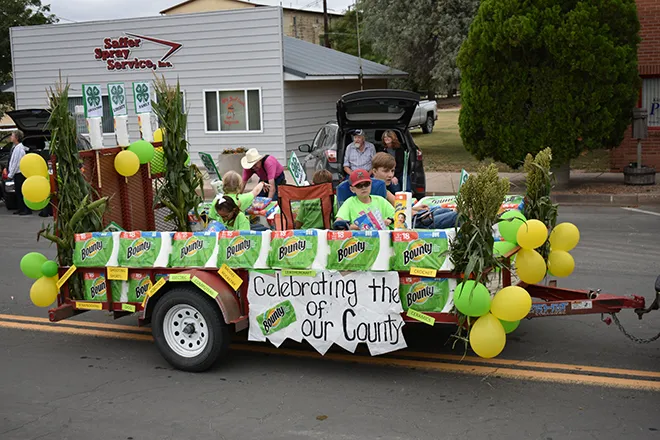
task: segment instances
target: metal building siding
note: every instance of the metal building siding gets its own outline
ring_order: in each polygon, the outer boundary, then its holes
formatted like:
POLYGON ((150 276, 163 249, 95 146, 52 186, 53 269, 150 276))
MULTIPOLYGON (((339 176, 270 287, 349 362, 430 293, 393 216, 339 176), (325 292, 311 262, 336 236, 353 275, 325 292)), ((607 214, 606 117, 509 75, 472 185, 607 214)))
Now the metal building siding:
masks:
MULTIPOLYGON (((46 89, 56 83, 60 73, 71 84, 71 96, 80 96, 82 83, 101 83, 103 94, 107 93, 106 83, 120 81, 126 84, 131 135, 132 141, 139 138, 132 92, 132 81, 154 80, 153 74, 163 75, 172 85, 179 79, 188 107, 188 138, 193 159, 198 160, 197 152, 204 151, 216 155, 224 149, 241 146, 258 148, 263 152, 284 159, 284 122, 282 112, 282 92, 283 70, 282 62, 281 9, 264 7, 229 11, 120 20, 12 28, 11 34, 16 100, 17 108, 43 108, 46 104, 46 89), (203 91, 215 89, 228 90, 246 88, 261 89, 263 133, 205 133, 203 91), (127 32, 181 43, 183 47, 168 59, 173 65, 172 69, 112 71, 106 70, 106 62, 95 59, 94 49, 103 46, 103 39, 125 37, 127 32)), ((133 49, 129 59, 136 57, 159 60, 170 48, 143 40, 142 47, 133 49)), ((103 142, 107 146, 113 146, 114 135, 106 135, 103 142)))
MULTIPOLYGON (((360 89, 359 80, 355 80, 289 81, 284 81, 284 101, 286 136, 286 146, 287 154, 294 150, 298 155, 298 145, 303 144, 311 144, 315 134, 325 123, 331 120, 336 120, 336 103, 343 94, 360 89)), ((381 79, 364 80, 364 89, 382 89, 387 88, 387 80, 381 79)))

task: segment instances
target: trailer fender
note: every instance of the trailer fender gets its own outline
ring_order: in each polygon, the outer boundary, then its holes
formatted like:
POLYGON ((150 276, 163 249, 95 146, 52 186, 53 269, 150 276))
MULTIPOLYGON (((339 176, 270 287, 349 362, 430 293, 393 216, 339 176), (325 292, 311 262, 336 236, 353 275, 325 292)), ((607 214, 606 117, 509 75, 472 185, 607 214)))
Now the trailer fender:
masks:
MULTIPOLYGON (((196 269, 192 269, 176 272, 179 274, 190 274, 191 279, 197 278, 214 290, 217 294, 214 299, 218 306, 226 323, 235 325, 237 331, 241 330, 247 327, 247 317, 242 316, 239 302, 232 288, 217 273, 196 269)), ((139 318, 139 324, 143 325, 150 322, 152 312, 157 301, 172 288, 176 286, 180 282, 167 282, 163 287, 150 297, 146 297, 146 302, 139 318)), ((191 281, 187 283, 193 284, 191 281)))

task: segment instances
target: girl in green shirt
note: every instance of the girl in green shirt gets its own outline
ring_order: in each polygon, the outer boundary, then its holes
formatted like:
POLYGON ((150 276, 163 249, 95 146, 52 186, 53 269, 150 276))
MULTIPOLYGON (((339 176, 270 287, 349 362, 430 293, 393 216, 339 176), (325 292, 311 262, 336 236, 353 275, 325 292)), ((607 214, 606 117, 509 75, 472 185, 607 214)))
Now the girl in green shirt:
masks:
POLYGON ((248 231, 250 230, 250 225, 249 221, 243 212, 239 208, 233 198, 229 197, 219 197, 214 206, 215 213, 220 217, 220 221, 231 231, 239 231, 243 230, 248 231))

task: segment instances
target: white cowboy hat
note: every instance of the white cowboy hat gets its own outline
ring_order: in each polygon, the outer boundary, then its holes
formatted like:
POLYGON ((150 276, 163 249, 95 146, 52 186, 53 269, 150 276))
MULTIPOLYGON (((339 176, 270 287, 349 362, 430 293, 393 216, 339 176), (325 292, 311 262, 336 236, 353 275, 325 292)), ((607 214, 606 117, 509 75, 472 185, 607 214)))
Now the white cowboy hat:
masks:
POLYGON ((259 153, 257 149, 252 148, 247 151, 245 155, 241 160, 241 164, 244 169, 250 169, 260 160, 265 157, 259 153))

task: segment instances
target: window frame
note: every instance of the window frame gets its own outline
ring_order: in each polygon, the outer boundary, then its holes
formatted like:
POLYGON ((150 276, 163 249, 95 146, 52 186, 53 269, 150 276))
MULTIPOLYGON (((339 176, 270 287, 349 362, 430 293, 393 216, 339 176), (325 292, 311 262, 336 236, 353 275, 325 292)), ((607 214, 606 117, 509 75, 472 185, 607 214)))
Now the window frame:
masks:
MULTIPOLYGON (((644 80, 656 80, 660 81, 660 75, 645 75, 640 77, 642 82, 639 92, 638 107, 643 108, 644 80)), ((660 131, 660 125, 655 125, 653 126, 649 125, 649 121, 647 118, 647 129, 650 131, 660 131)))
POLYGON ((205 134, 216 135, 251 134, 264 132, 263 115, 263 96, 261 87, 233 87, 235 88, 211 89, 203 89, 202 93, 204 128, 205 134), (220 94, 222 92, 230 92, 239 91, 242 90, 244 94, 244 98, 246 105, 246 126, 247 130, 222 130, 220 94), (258 91, 259 95, 259 104, 260 130, 249 130, 249 122, 250 124, 249 114, 248 91, 258 91), (216 93, 217 117, 218 129, 217 131, 209 130, 208 126, 206 94, 210 92, 216 93))
MULTIPOLYGON (((109 96, 106 92, 106 94, 101 93, 102 100, 104 96, 106 99, 107 97, 108 105, 111 105, 109 96)), ((110 136, 110 135, 114 136, 115 135, 114 128, 112 132, 103 132, 103 136, 110 136)), ((80 98, 82 101, 83 97, 82 94, 78 95, 69 95, 69 98, 80 98)), ((79 133, 80 135, 89 137, 89 132, 85 133, 79 133)), ((75 119, 75 113, 72 113, 72 115, 75 119)), ((102 128, 103 126, 103 118, 102 120, 102 128)), ((112 120, 113 124, 114 127, 114 120, 112 120)), ((81 103, 82 106, 85 103, 81 103)))

